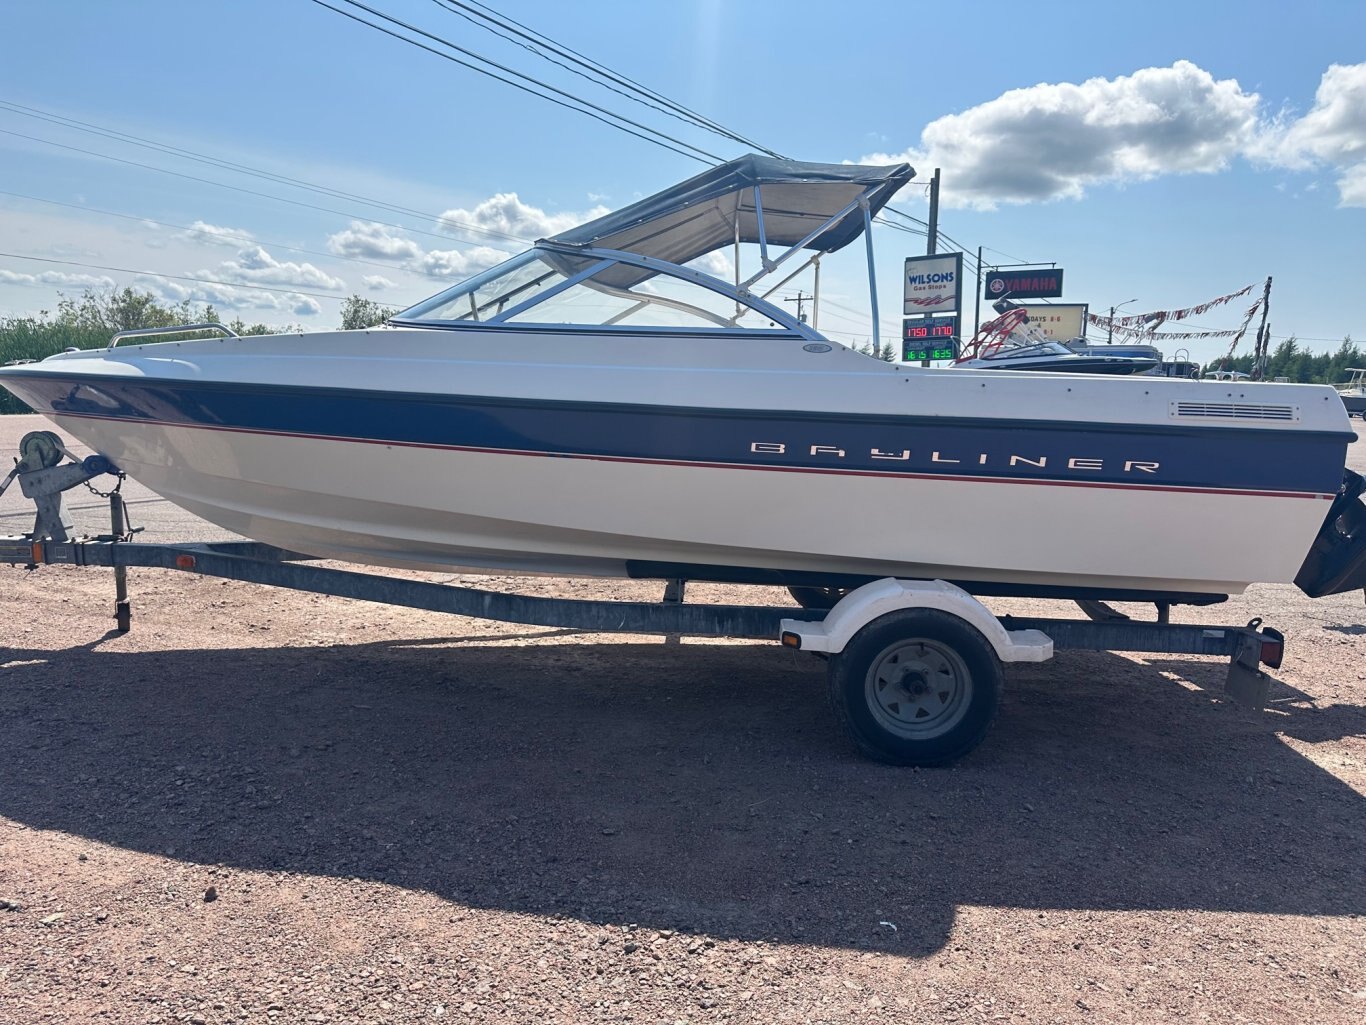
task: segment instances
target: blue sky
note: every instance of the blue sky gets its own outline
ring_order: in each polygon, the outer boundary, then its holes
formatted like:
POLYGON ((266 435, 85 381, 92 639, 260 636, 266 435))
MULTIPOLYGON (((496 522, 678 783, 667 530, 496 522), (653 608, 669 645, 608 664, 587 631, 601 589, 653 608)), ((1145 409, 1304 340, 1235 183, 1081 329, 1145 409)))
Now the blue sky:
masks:
MULTIPOLYGON (((1275 275, 1270 324, 1278 338, 1294 333, 1318 350, 1366 333, 1360 279, 1366 267, 1366 4, 1341 0, 1313 3, 959 3, 676 0, 672 2, 492 0, 489 6, 781 153, 807 160, 911 159, 923 177, 942 166, 945 194, 940 226, 989 262, 1052 261, 1066 268, 1066 302, 1091 302, 1093 312, 1133 299, 1124 313, 1183 308, 1275 275)), ((531 238, 677 182, 705 166, 369 30, 307 0, 141 0, 133 6, 87 0, 0 4, 0 100, 405 208, 405 213, 292 188, 0 109, 0 253, 0 314, 34 312, 87 285, 134 284, 173 298, 211 299, 226 314, 313 329, 335 325, 339 296, 354 293, 405 306, 519 245, 462 227, 466 224, 531 238), (52 146, 55 142, 332 210, 328 213, 52 146), (159 278, 74 264, 127 268, 189 279, 159 278)), ((727 158, 746 150, 586 84, 427 0, 365 0, 371 6, 727 158)), ((867 297, 858 253, 828 264, 821 328, 846 341, 867 338, 867 297)), ((896 331, 901 259, 923 252, 924 238, 881 228, 876 239, 884 333, 896 331)), ((1195 320, 1211 330, 1237 327, 1242 300, 1195 320)), ((924 190, 909 186, 896 201, 909 214, 925 216, 924 190)), ((1204 361, 1225 350, 1226 340, 1181 342, 1204 361)))

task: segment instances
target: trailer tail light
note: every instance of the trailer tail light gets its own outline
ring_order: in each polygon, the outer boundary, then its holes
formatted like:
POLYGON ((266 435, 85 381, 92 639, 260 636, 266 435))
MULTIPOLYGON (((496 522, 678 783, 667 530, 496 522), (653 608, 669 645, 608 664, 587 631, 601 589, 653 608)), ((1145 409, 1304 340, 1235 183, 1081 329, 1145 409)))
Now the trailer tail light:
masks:
POLYGON ((178 554, 175 559, 175 565, 177 569, 186 570, 191 570, 195 568, 196 564, 196 560, 194 556, 189 554, 178 554))
POLYGON ((1259 656, 1260 662, 1273 669, 1277 669, 1281 666, 1284 654, 1284 637, 1281 632, 1272 628, 1262 628, 1260 636, 1260 651, 1259 656))

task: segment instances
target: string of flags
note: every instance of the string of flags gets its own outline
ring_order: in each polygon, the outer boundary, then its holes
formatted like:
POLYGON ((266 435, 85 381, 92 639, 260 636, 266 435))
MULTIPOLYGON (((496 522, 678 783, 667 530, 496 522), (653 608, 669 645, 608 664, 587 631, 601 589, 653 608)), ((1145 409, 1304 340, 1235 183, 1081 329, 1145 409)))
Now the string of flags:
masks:
MULTIPOLYGON (((1261 308, 1263 299, 1259 298, 1247 311, 1242 326, 1236 329, 1191 331, 1187 332, 1157 332, 1149 328, 1122 326, 1117 319, 1113 329, 1115 334, 1141 340, 1224 338, 1241 338, 1246 331, 1252 319, 1261 308)), ((1099 327, 1109 330, 1109 322, 1105 317, 1088 316, 1089 321, 1099 327)))
POLYGON ((1255 286, 1251 284, 1238 290, 1189 308, 1170 311, 1157 311, 1120 317, 1109 317, 1087 313, 1087 322, 1094 326, 1136 340, 1144 341, 1231 338, 1232 342, 1221 363, 1225 366, 1250 328, 1252 320, 1261 312, 1262 321, 1256 335, 1256 350, 1253 357, 1264 369, 1267 349, 1271 337, 1267 317, 1269 312, 1272 277, 1267 277, 1262 293, 1247 310, 1240 326, 1236 329, 1158 332, 1156 328, 1169 321, 1180 321, 1203 314, 1214 308, 1249 294, 1255 286))
MULTIPOLYGON (((1151 331, 1168 321, 1179 321, 1202 314, 1250 293, 1255 285, 1251 284, 1238 290, 1190 308, 1170 311, 1156 311, 1109 318, 1094 314, 1088 315, 1089 321, 1099 327, 1109 328, 1112 324, 1117 331, 1124 327, 1139 327, 1151 331)), ((1195 334, 1181 337, 1200 337, 1195 334)), ((1210 338, 1216 335, 1205 335, 1210 338)))

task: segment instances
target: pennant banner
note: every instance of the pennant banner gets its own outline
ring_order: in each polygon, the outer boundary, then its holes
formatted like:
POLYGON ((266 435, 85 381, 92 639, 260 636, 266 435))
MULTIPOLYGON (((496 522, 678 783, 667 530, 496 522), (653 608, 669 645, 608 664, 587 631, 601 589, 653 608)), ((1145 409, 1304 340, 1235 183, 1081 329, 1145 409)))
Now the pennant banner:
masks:
POLYGON ((1234 352, 1258 310, 1263 308, 1264 303, 1269 310, 1269 296, 1273 278, 1269 277, 1265 284, 1263 295, 1249 309, 1244 320, 1223 360, 1223 365, 1226 365, 1228 360, 1232 358, 1234 352))
MULTIPOLYGON (((1130 315, 1114 318, 1113 323, 1117 329, 1121 326, 1131 327, 1140 325, 1152 329, 1169 320, 1181 321, 1189 317, 1202 315, 1210 310, 1250 293, 1254 285, 1250 284, 1237 291, 1227 294, 1190 308, 1171 311, 1158 311, 1130 315)), ((1091 321, 1099 326, 1109 327, 1111 319, 1092 314, 1091 321)))
MULTIPOLYGON (((1135 340, 1156 341, 1167 339, 1235 338, 1234 347, 1245 333, 1252 319, 1261 307, 1263 299, 1259 298, 1246 313, 1242 326, 1237 329, 1210 331, 1178 332, 1157 332, 1151 327, 1126 326, 1117 318, 1112 328, 1115 334, 1128 337, 1135 340)), ((1098 327, 1108 330, 1112 327, 1108 319, 1097 315, 1088 315, 1089 322, 1098 327)), ((1236 296, 1224 297, 1218 302, 1225 302, 1236 296)))

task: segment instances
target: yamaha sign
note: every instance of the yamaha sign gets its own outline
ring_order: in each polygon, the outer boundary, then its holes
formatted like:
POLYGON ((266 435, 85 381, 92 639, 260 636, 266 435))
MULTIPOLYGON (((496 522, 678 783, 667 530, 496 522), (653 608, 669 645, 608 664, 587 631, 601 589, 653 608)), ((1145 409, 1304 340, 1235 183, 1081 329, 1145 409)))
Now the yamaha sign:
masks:
POLYGON ((959 299, 962 276, 962 253, 905 258, 903 315, 957 313, 960 307, 959 299))
POLYGON ((1063 268, 1044 268, 1023 270, 993 271, 986 274, 984 285, 984 298, 990 300, 1007 299, 1055 298, 1063 295, 1063 268))

